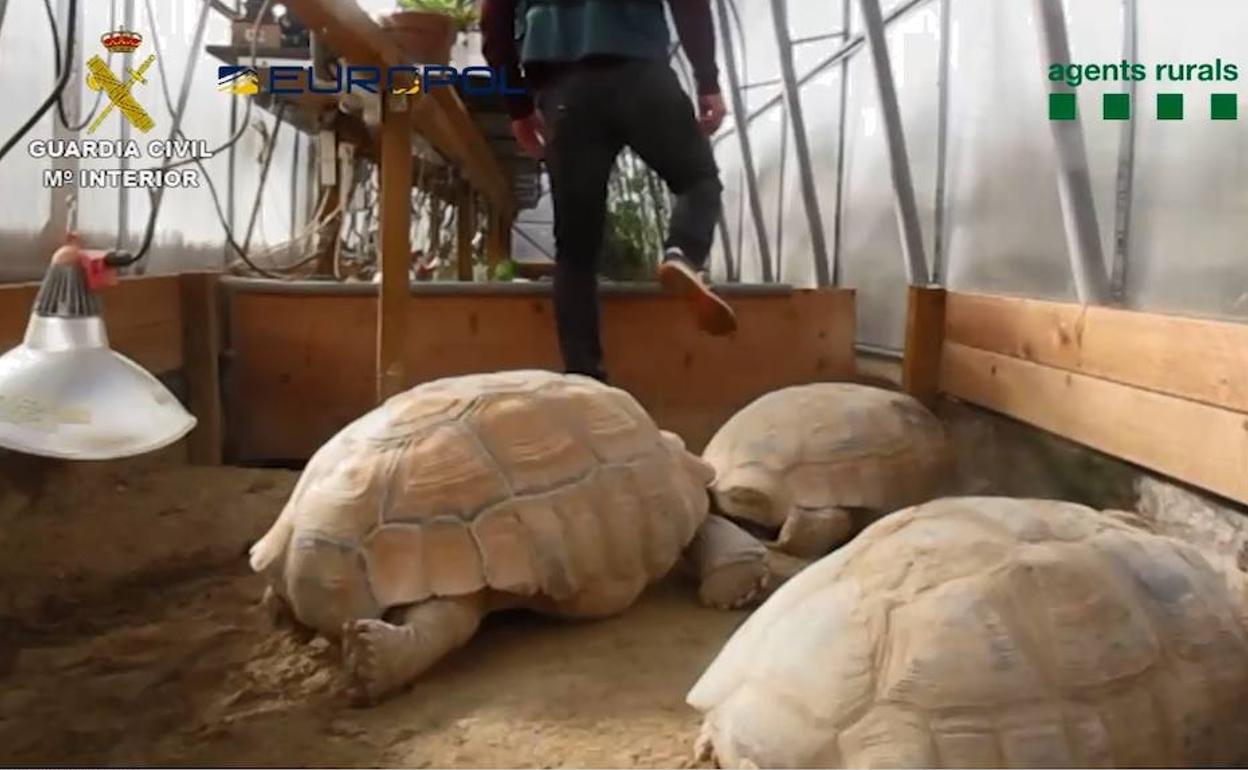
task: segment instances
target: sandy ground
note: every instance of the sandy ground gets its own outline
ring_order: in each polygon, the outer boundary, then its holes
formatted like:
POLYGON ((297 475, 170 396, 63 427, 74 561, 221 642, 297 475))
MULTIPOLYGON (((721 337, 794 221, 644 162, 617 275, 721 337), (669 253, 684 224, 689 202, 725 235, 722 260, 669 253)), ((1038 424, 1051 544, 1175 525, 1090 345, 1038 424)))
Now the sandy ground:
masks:
POLYGON ((272 630, 256 604, 262 585, 242 568, 129 590, 109 604, 97 604, 62 619, 24 628, 15 634, 17 652, 7 676, 0 675, 0 763, 37 765, 583 767, 681 766, 689 759, 699 719, 682 697, 745 614, 715 612, 697 606, 692 586, 676 580, 657 586, 625 616, 597 623, 565 624, 519 613, 493 617, 469 646, 452 657, 403 695, 371 709, 351 708, 341 693, 336 651, 321 639, 308 643, 272 630))

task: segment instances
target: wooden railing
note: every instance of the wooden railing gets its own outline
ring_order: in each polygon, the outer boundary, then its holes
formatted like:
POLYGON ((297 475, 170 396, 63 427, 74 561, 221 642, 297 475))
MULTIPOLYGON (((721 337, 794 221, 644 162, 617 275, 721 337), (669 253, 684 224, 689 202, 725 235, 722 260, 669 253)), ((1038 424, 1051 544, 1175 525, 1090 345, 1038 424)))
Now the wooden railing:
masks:
POLYGON ((939 289, 912 289, 905 373, 908 390, 927 400, 940 393, 996 411, 1114 456, 1240 502, 1248 503, 1248 324, 1018 298, 948 292, 939 289))

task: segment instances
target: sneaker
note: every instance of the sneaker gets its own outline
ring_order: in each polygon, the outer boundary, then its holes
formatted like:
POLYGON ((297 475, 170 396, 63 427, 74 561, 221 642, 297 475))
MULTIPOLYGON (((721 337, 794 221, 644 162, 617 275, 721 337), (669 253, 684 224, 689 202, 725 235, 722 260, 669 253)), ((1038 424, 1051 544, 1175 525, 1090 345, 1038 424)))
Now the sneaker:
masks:
POLYGON ((692 305, 701 329, 714 336, 728 335, 738 329, 735 314, 730 305, 712 291, 704 277, 686 258, 680 248, 669 248, 658 272, 659 282, 666 291, 683 296, 692 305))

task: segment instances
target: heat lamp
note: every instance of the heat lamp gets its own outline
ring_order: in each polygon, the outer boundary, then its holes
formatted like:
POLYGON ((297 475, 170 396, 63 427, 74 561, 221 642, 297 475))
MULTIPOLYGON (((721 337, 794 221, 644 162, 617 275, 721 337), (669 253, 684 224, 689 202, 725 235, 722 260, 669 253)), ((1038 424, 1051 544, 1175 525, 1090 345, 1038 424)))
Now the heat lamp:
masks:
POLYGON ((155 377, 133 361, 110 349, 97 290, 116 282, 115 273, 102 255, 83 252, 78 237, 72 233, 54 254, 35 301, 22 344, 0 356, 0 448, 33 455, 72 460, 107 460, 149 453, 176 442, 194 428, 196 421, 155 377))

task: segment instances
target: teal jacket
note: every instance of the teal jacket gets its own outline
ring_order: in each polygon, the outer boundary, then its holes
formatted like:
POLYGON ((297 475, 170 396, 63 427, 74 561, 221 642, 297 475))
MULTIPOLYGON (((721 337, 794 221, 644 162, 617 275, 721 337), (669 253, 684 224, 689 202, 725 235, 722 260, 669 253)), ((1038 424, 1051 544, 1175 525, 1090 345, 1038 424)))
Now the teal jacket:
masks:
POLYGON ((633 58, 665 59, 669 54, 670 37, 662 0, 519 0, 516 12, 516 36, 521 42, 519 55, 522 62, 573 62, 589 56, 625 56, 633 58))
MULTIPOLYGON (((503 72, 509 84, 523 83, 522 65, 577 62, 588 57, 607 56, 666 60, 670 53, 670 37, 664 5, 670 9, 680 41, 691 64, 699 95, 719 93, 718 70, 715 59, 715 35, 709 0, 625 0, 484 0, 482 19, 485 57, 492 67, 503 72)), ((533 110, 532 101, 527 96, 512 94, 505 99, 512 118, 522 118, 533 110)))

